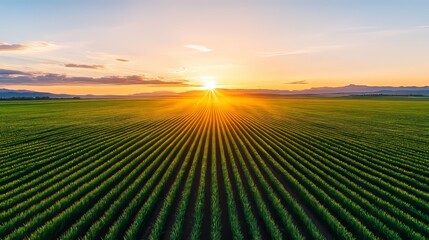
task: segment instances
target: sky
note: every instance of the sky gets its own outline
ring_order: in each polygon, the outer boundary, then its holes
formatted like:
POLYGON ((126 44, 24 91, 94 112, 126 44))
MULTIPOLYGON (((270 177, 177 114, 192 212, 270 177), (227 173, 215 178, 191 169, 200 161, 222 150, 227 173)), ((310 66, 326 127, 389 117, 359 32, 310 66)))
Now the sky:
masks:
POLYGON ((48 1, 0 0, 0 88, 32 90, 76 94, 128 94, 158 91, 173 91, 180 92, 202 88, 208 82, 215 82, 217 87, 248 89, 283 89, 294 90, 328 86, 342 86, 353 84, 380 86, 429 86, 429 1, 419 0, 307 0, 283 1, 277 0, 197 1, 77 0, 48 1))

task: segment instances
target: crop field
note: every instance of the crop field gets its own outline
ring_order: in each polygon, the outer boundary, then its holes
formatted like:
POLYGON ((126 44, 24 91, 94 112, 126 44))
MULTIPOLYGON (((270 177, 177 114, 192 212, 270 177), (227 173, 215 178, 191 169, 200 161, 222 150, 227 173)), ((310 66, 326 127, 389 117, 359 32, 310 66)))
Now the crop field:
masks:
POLYGON ((397 99, 379 99, 228 97, 208 91, 204 95, 185 98, 127 100, 61 100, 39 101, 0 101, 0 239, 283 239, 429 239, 429 100, 397 99))

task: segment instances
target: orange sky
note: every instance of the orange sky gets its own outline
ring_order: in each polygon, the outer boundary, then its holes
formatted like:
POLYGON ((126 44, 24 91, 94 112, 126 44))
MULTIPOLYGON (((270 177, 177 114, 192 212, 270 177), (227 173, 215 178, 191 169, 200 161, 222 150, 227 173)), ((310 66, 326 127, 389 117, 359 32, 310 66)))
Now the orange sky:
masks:
POLYGON ((0 15, 0 28, 3 34, 0 39, 0 88, 25 89, 58 93, 83 94, 127 94, 157 91, 186 91, 200 88, 208 81, 215 81, 219 87, 230 88, 299 89, 327 86, 342 86, 350 84, 409 86, 429 85, 429 18, 426 10, 429 4, 420 1, 394 1, 388 3, 367 0, 345 3, 341 1, 330 1, 328 5, 316 1, 273 1, 269 4, 264 1, 229 2, 225 1, 183 2, 163 1, 140 3, 136 1, 90 1, 75 1, 59 3, 48 1, 41 1, 37 3, 16 3, 12 1, 2 6, 4 14, 0 15))

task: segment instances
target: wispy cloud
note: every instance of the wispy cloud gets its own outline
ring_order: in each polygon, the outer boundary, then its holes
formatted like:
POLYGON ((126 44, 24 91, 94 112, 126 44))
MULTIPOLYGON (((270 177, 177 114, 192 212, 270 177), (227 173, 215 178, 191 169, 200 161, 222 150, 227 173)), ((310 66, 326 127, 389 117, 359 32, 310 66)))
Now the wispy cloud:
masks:
POLYGON ((12 44, 4 43, 0 43, 0 51, 16 51, 23 50, 27 49, 27 46, 22 44, 12 44))
POLYGON ((181 67, 181 68, 174 70, 173 73, 177 74, 184 73, 188 70, 184 67, 181 67))
POLYGON ((204 52, 209 52, 213 50, 207 47, 202 45, 192 44, 187 44, 189 45, 185 45, 184 47, 192 49, 197 51, 204 52))
POLYGON ((414 28, 421 29, 429 29, 429 25, 419 25, 421 26, 417 26, 414 28))
POLYGON ((307 84, 309 83, 305 80, 299 80, 301 81, 296 81, 285 83, 286 84, 307 84))
POLYGON ((102 65, 95 65, 79 64, 64 64, 65 67, 72 68, 76 68, 93 69, 104 69, 104 66, 102 65))
POLYGON ((46 47, 52 46, 53 44, 45 42, 37 42, 25 44, 21 44, 15 43, 12 44, 8 43, 0 42, 0 52, 3 51, 18 51, 31 50, 38 49, 46 47))
MULTIPOLYGON (((407 34, 418 31, 424 31, 429 29, 429 25, 419 25, 415 26, 411 26, 402 28, 385 28, 374 26, 354 26, 345 28, 341 28, 337 29, 329 34, 362 35, 368 37, 389 37, 403 34, 407 34)), ((283 50, 277 51, 273 51, 261 52, 259 55, 262 57, 270 57, 287 56, 318 53, 337 50, 346 48, 356 46, 356 44, 349 44, 345 45, 337 44, 332 45, 316 46, 311 46, 298 49, 283 50)))
POLYGON ((118 58, 114 60, 117 60, 115 61, 124 62, 129 62, 129 60, 120 58, 118 58))
POLYGON ((354 33, 367 32, 380 30, 380 28, 375 26, 348 26, 350 27, 338 28, 333 30, 333 33, 341 33, 345 34, 350 33, 354 33))
POLYGON ((62 74, 26 72, 16 70, 0 69, 0 84, 9 85, 75 85, 79 84, 94 85, 98 84, 121 85, 144 85, 162 87, 187 87, 194 86, 186 80, 174 80, 168 81, 155 78, 149 78, 142 75, 118 76, 92 77, 73 77, 62 74))
POLYGON ((86 58, 107 63, 111 62, 112 61, 125 63, 130 61, 127 57, 123 55, 119 55, 107 52, 91 51, 87 51, 85 56, 86 58))
POLYGON ((16 70, 0 69, 0 78, 2 74, 3 75, 28 75, 28 73, 21 71, 16 70))
POLYGON ((340 49, 346 47, 343 45, 330 45, 326 46, 318 46, 305 48, 301 49, 291 50, 284 50, 278 51, 264 52, 260 53, 261 58, 262 57, 269 57, 286 56, 304 54, 316 53, 334 50, 340 49))
POLYGON ((358 26, 338 29, 334 31, 334 33, 345 34, 356 34, 360 35, 379 36, 383 37, 386 36, 391 36, 405 34, 429 29, 429 25, 418 25, 416 26, 411 26, 399 28, 385 28, 378 26, 358 26))
POLYGON ((283 51, 279 51, 265 52, 260 55, 263 57, 268 57, 285 56, 292 55, 305 54, 315 52, 309 49, 302 49, 300 50, 283 51))

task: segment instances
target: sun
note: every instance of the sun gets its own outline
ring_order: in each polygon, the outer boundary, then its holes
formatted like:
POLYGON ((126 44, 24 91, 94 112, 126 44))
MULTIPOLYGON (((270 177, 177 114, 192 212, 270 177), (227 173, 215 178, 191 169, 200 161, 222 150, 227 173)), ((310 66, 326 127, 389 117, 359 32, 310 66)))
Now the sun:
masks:
POLYGON ((217 86, 216 87, 216 82, 211 80, 207 81, 204 83, 204 89, 207 90, 214 90, 217 86))

